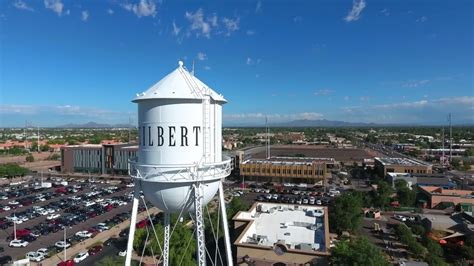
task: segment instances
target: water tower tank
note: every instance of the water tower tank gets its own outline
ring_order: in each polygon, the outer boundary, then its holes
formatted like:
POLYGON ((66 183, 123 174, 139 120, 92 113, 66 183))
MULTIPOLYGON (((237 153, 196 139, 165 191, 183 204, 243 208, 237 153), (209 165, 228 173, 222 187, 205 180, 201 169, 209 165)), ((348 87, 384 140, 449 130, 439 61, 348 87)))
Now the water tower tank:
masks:
POLYGON ((222 178, 230 174, 230 159, 222 157, 222 105, 227 102, 222 96, 210 88, 183 67, 183 63, 179 62, 179 67, 146 91, 138 94, 133 100, 138 106, 138 121, 139 143, 138 159, 131 166, 132 175, 136 177, 146 198, 160 209, 166 212, 178 212, 183 209, 193 209, 191 197, 193 186, 197 183, 201 184, 203 198, 202 203, 207 204, 216 193, 222 178))

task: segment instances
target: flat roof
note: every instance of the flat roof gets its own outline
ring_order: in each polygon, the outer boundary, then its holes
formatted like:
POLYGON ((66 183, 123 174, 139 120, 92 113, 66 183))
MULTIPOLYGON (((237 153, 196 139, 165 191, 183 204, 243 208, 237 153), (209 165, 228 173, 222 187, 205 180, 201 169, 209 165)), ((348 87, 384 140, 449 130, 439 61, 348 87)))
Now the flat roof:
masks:
POLYGON ((375 157, 375 160, 377 160, 384 165, 391 165, 410 166, 431 166, 431 164, 417 160, 413 159, 405 158, 400 158, 382 157, 375 157))
POLYGON ((441 196, 451 196, 474 199, 474 191, 468 190, 445 189, 441 188, 443 187, 434 186, 420 186, 421 189, 429 193, 434 196, 438 195, 441 196))
POLYGON ((275 157, 273 156, 267 159, 248 159, 243 161, 242 164, 263 164, 284 165, 310 165, 314 162, 328 162, 335 163, 334 158, 330 158, 308 157, 275 157))
POLYGON ((258 202, 248 212, 239 212, 234 218, 234 220, 246 220, 250 222, 236 243, 241 244, 247 244, 268 247, 273 247, 277 244, 285 245, 287 249, 298 250, 308 252, 327 252, 326 239, 326 232, 328 232, 326 221, 327 207, 284 204, 258 202))

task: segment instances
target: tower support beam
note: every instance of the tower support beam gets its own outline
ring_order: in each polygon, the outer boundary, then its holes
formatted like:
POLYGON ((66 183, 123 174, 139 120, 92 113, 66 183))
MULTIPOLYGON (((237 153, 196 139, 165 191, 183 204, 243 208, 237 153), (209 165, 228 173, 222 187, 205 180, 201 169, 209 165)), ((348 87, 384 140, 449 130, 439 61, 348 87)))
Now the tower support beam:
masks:
MULTIPOLYGON (((233 266, 233 260, 231 248, 230 238, 229 233, 229 229, 228 225, 227 218, 225 203, 223 186, 222 182, 220 182, 219 187, 219 199, 220 203, 219 204, 221 209, 223 232, 224 230, 225 248, 227 260, 227 265, 229 266, 233 266)), ((218 248, 218 243, 216 243, 216 248, 218 248)))
POLYGON ((195 215, 196 238, 197 240, 197 251, 196 255, 198 264, 200 266, 205 266, 206 264, 205 238, 203 214, 202 201, 203 196, 202 191, 202 187, 199 182, 194 185, 194 193, 195 215))
POLYGON ((169 253, 170 233, 170 213, 168 212, 167 211, 164 215, 164 237, 163 256, 163 266, 168 266, 169 264, 169 253))

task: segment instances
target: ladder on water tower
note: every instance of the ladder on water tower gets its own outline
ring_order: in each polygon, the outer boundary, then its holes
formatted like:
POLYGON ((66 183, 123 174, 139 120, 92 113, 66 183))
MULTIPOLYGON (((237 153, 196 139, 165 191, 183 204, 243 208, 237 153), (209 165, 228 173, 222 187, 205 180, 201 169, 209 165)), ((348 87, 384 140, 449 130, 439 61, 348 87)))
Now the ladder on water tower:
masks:
POLYGON ((203 99, 203 148, 204 162, 210 162, 211 145, 210 134, 211 129, 210 126, 210 98, 209 94, 205 93, 203 99))

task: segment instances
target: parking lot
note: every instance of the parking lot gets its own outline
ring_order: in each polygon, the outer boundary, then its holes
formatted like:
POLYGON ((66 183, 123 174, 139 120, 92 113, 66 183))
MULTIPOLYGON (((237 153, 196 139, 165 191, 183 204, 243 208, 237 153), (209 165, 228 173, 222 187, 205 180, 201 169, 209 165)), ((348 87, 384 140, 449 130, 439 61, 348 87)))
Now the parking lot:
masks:
POLYGON ((251 183, 245 193, 238 189, 234 189, 233 195, 241 198, 250 205, 255 201, 266 202, 284 203, 291 204, 299 204, 314 205, 327 206, 336 196, 340 195, 341 191, 334 188, 329 188, 325 191, 324 187, 304 185, 300 184, 283 184, 261 183, 251 183))
MULTIPOLYGON (((47 257, 52 255, 61 249, 54 246, 56 242, 63 240, 66 232, 67 243, 73 245, 81 242, 129 218, 131 209, 130 198, 132 188, 124 184, 109 184, 96 182, 92 183, 85 180, 79 181, 70 181, 48 180, 42 184, 32 182, 20 184, 13 186, 2 186, 0 190, 0 250, 4 249, 0 254, 0 259, 6 259, 8 255, 14 260, 24 258, 27 252, 36 251, 41 248, 46 248, 47 257), (24 247, 10 247, 9 245, 14 236, 14 221, 16 225, 17 239, 28 241, 28 245, 24 247), (83 231, 82 237, 75 233, 83 231)), ((43 258, 36 253, 38 259, 43 258)))

